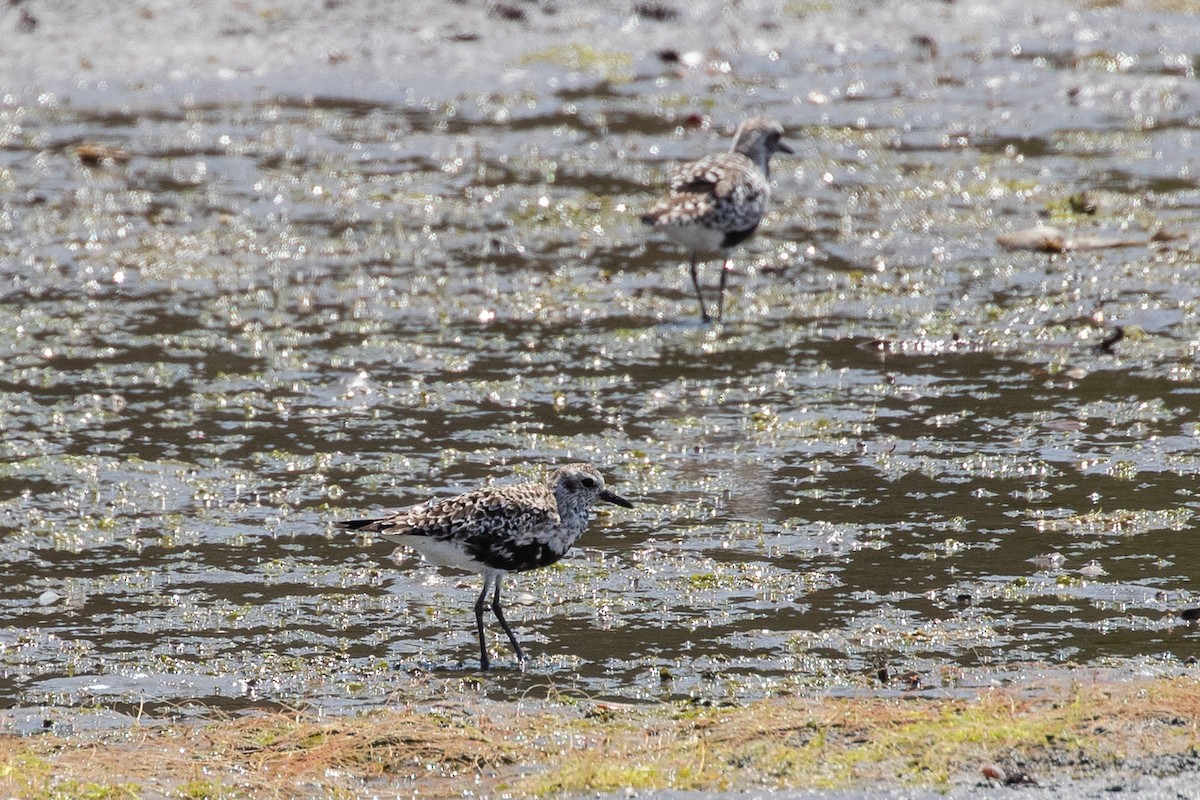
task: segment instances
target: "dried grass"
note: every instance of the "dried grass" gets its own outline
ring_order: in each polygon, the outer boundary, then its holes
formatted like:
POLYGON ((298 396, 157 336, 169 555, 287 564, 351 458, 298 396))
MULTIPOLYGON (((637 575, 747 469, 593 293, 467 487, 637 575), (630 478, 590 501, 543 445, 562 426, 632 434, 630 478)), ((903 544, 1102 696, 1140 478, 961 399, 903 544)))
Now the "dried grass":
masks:
POLYGON ((1046 770, 1094 769, 1130 758, 1195 754, 1200 736, 1200 684, 1189 678, 1086 686, 1068 685, 985 692, 971 699, 887 698, 774 698, 735 708, 713 709, 676 705, 640 707, 564 702, 526 711, 516 704, 441 704, 378 712, 354 718, 321 719, 305 713, 259 715, 210 723, 76 736, 0 737, 0 796, 17 798, 170 796, 179 797, 413 796, 460 797, 467 791, 502 797, 546 796, 633 788, 728 789, 840 786, 883 781, 943 787, 962 779, 977 780, 982 764, 1011 761, 1046 770))

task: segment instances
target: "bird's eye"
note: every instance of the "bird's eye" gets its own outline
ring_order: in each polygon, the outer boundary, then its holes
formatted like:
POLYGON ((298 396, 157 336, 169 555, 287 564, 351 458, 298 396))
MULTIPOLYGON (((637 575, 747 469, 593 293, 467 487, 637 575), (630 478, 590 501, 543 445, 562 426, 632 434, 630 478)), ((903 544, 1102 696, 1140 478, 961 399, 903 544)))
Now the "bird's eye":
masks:
POLYGON ((592 489, 596 487, 596 483, 595 480, 589 477, 584 477, 581 482, 585 488, 592 489))

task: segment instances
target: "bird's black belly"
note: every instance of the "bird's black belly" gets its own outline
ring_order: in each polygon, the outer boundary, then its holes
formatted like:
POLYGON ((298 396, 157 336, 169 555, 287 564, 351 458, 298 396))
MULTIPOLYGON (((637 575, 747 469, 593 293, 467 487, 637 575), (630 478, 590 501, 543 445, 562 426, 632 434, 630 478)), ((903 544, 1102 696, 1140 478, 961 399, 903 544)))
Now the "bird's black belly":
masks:
POLYGON ((722 241, 721 246, 724 250, 734 247, 748 239, 756 231, 757 225, 741 231, 730 231, 726 233, 722 241))
POLYGON ((555 550, 543 543, 535 541, 521 544, 510 542, 502 542, 480 543, 472 549, 472 555, 478 560, 492 568, 512 572, 522 572, 550 565, 561 559, 564 554, 555 550))

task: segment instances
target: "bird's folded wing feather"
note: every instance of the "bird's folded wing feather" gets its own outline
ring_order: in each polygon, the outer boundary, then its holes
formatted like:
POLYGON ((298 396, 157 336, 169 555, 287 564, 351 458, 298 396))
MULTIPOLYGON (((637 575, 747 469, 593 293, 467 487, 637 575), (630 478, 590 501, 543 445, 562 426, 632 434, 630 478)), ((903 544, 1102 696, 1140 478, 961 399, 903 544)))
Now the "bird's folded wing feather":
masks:
POLYGON ((491 491, 481 491, 420 505, 380 522, 377 529, 381 538, 401 542, 397 537, 422 536, 438 539, 486 539, 508 531, 558 522, 557 509, 551 497, 538 493, 519 493, 498 494, 491 491))
POLYGON ((722 153, 683 166, 671 176, 669 185, 672 192, 707 195, 719 199, 730 197, 737 188, 740 176, 747 170, 754 170, 754 164, 740 154, 722 153))

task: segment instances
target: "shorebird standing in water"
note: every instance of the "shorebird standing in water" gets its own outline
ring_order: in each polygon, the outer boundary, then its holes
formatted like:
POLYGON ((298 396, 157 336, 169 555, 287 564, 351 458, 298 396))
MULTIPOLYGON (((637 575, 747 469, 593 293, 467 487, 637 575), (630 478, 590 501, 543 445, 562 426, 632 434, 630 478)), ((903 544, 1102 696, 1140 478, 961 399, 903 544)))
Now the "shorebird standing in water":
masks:
POLYGON ((779 123, 770 118, 759 116, 744 121, 737 130, 730 151, 710 156, 686 165, 674 172, 669 182, 669 191, 641 218, 644 223, 664 232, 676 243, 690 252, 690 274, 699 301, 702 321, 711 322, 697 273, 697 259, 702 254, 720 253, 725 259, 719 282, 716 319, 720 321, 723 311, 723 296, 730 267, 728 256, 730 250, 750 237, 762 221, 770 195, 769 164, 771 156, 776 152, 793 153, 793 149, 782 139, 784 132, 779 123))
POLYGON ((587 528, 591 510, 600 500, 632 509, 633 504, 605 488, 604 478, 590 464, 578 463, 559 467, 544 484, 531 483, 475 490, 452 498, 428 501, 387 517, 339 522, 337 527, 347 530, 377 533, 382 539, 417 550, 430 564, 467 570, 483 574, 483 588, 474 606, 483 670, 490 667, 482 619, 492 592, 490 607, 514 648, 520 666, 524 666, 525 654, 504 617, 500 597, 503 578, 510 572, 523 572, 550 565, 561 559, 587 528))

